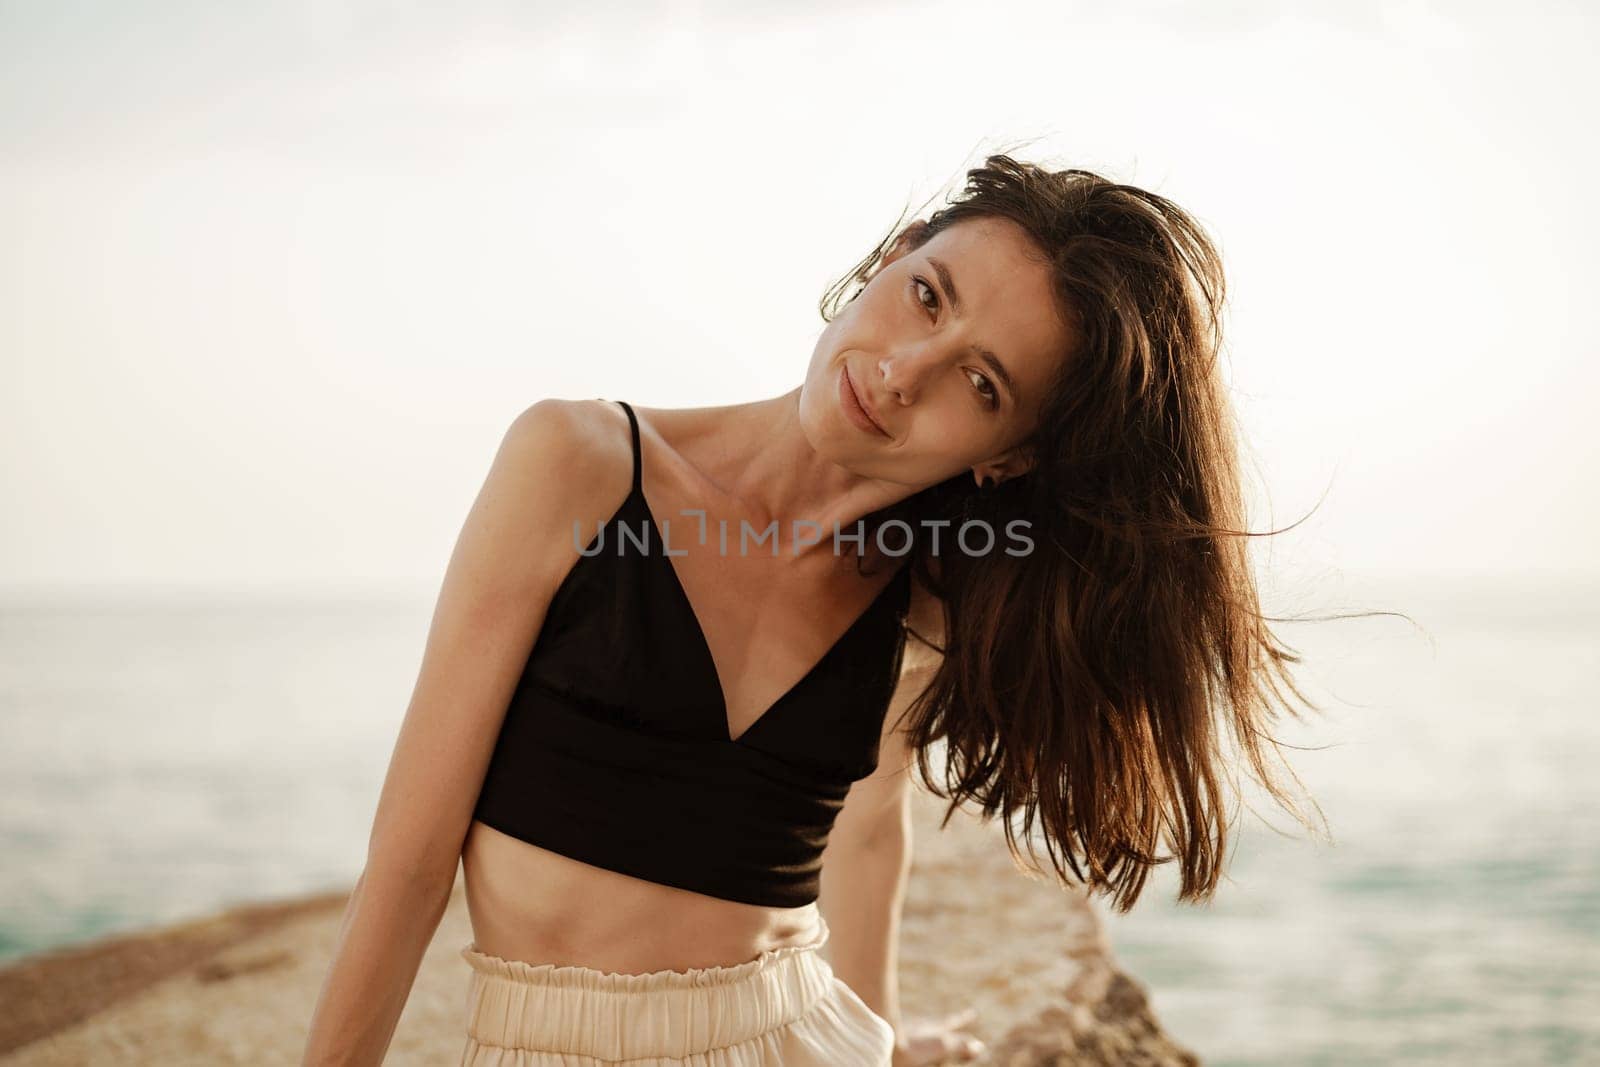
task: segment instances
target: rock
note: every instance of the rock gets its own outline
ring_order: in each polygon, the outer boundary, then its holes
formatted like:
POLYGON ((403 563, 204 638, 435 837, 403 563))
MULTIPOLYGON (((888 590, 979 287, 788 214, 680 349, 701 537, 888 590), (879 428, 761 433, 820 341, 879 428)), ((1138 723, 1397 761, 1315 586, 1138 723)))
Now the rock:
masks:
POLYGON ((1200 1059, 1163 1032, 1141 984, 1119 970, 1094 902, 1085 894, 1019 868, 1007 850, 1002 830, 960 811, 940 833, 943 804, 921 792, 914 807, 915 851, 902 935, 901 996, 903 1012, 935 1017, 973 1005, 979 1013, 973 1031, 988 1047, 988 1054, 976 1063, 998 1067, 1084 1067, 1109 1064, 1149 1067, 1198 1067, 1200 1059))

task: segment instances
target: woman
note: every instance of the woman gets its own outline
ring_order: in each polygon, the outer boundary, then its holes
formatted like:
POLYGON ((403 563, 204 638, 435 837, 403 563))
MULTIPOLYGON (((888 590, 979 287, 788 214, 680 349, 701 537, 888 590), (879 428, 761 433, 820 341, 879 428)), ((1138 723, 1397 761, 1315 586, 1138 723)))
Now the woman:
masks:
POLYGON ((306 1047, 306 1064, 379 1063, 463 861, 473 933, 466 1064, 683 1063, 707 1067, 929 1064, 980 1052, 963 1019, 903 1018, 895 982, 899 912, 909 866, 910 767, 934 794, 1000 814, 1015 855, 1014 812, 1044 840, 1056 875, 1131 908, 1166 841, 1181 869, 1181 900, 1205 900, 1215 890, 1227 841, 1221 736, 1231 731, 1247 767, 1293 812, 1266 766, 1265 729, 1294 659, 1262 624, 1246 550, 1234 433, 1215 361, 1224 275, 1199 224, 1167 199, 1075 169, 1056 172, 996 154, 943 209, 892 234, 823 300, 823 329, 800 387, 778 397, 719 408, 661 410, 608 401, 538 401, 511 424, 449 562, 418 679, 306 1047), (933 743, 944 743, 944 786, 929 771, 933 743))

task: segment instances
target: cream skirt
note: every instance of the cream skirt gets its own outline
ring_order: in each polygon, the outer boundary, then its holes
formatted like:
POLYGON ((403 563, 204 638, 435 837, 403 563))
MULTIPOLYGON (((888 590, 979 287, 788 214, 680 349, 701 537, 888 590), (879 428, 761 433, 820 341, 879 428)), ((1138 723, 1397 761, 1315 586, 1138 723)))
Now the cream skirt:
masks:
POLYGON ((890 1067, 893 1029, 837 977, 819 951, 830 936, 824 920, 813 943, 774 949, 737 965, 631 975, 604 972, 577 966, 537 965, 482 954, 473 942, 460 951, 472 968, 467 1014, 467 1036, 460 1067, 592 1067, 618 1063, 644 1067, 890 1067))

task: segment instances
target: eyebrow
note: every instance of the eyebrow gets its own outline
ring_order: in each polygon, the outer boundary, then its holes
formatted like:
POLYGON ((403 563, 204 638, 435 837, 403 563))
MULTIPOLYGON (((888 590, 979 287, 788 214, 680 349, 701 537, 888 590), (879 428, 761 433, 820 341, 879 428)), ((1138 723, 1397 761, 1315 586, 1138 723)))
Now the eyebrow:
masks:
MULTIPOLYGON (((1001 382, 1012 397, 1014 403, 1020 403, 1014 380, 1003 364, 991 349, 978 344, 972 344, 971 349, 992 371, 1001 382)), ((929 256, 929 262, 935 271, 947 296, 953 313, 959 316, 962 312, 960 298, 948 267, 942 260, 929 256)))

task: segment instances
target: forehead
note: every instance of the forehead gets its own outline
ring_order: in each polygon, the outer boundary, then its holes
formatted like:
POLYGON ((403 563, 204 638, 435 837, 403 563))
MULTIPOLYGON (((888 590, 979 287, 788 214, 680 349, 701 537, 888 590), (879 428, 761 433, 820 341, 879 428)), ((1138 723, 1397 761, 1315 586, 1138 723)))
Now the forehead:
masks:
POLYGON ((947 267, 961 306, 961 317, 972 341, 992 349, 1014 377, 1028 406, 1038 405, 1059 362, 1070 349, 1073 333, 1062 313, 1050 265, 1024 229, 1008 219, 966 219, 933 236, 916 251, 921 261, 939 260, 947 267))

